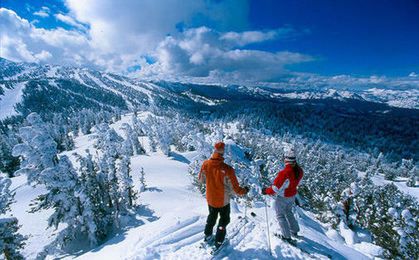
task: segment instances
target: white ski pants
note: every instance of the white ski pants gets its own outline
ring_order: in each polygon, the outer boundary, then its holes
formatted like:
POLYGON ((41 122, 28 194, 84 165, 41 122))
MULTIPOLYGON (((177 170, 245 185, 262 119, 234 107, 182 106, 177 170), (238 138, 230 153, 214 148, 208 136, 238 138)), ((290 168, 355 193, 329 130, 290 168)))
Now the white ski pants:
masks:
POLYGON ((295 196, 291 197, 280 197, 278 196, 275 201, 275 207, 276 215, 282 234, 285 238, 291 238, 291 234, 295 234, 299 232, 299 226, 297 220, 296 220, 292 210, 293 207, 295 202, 295 196))

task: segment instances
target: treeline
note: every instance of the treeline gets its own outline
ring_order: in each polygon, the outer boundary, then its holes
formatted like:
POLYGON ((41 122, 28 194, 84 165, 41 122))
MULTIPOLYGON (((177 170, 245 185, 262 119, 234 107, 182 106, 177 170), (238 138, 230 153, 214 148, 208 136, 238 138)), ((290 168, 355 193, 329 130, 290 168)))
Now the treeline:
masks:
POLYGON ((351 100, 345 102, 334 100, 292 100, 283 102, 261 101, 232 102, 212 108, 210 118, 219 118, 227 121, 240 120, 247 126, 259 129, 266 129, 278 134, 291 133, 315 140, 319 139, 323 141, 342 145, 377 156, 381 151, 387 160, 396 161, 403 159, 410 159, 419 160, 419 114, 418 110, 410 109, 393 108, 381 104, 351 100))
MULTIPOLYGON (((81 134, 90 134, 93 126, 103 123, 111 123, 120 119, 122 111, 117 110, 113 112, 103 111, 98 111, 86 109, 83 109, 79 111, 68 113, 63 113, 43 114, 41 117, 44 122, 45 129, 57 145, 58 152, 68 151, 74 149, 74 138, 81 134)), ((0 122, 0 171, 7 174, 11 178, 20 165, 19 158, 12 156, 12 147, 20 142, 20 138, 18 132, 20 127, 27 125, 29 123, 21 116, 17 116, 0 122)))

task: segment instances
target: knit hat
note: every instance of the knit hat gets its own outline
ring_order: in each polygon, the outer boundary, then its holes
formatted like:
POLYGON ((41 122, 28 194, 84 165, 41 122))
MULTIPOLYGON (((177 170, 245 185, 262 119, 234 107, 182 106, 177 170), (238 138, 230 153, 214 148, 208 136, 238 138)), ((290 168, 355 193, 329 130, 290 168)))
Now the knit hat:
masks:
POLYGON ((218 151, 224 151, 225 145, 223 142, 217 142, 214 146, 215 150, 218 151))
POLYGON ((284 152, 285 160, 289 162, 296 162, 296 158, 295 151, 293 147, 286 147, 284 150, 284 152))

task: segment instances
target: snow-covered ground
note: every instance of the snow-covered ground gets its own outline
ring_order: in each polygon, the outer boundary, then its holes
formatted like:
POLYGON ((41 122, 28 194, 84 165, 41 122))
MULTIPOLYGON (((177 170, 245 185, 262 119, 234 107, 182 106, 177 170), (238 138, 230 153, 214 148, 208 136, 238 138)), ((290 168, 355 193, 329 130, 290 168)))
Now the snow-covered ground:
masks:
MULTIPOLYGON (((384 176, 382 175, 378 174, 372 176, 371 179, 375 185, 379 186, 383 186, 389 184, 394 184, 400 191, 413 197, 419 200, 419 191, 418 187, 411 187, 407 186, 406 181, 407 183, 407 178, 398 177, 397 179, 392 181, 390 180, 386 180, 384 176)), ((358 176, 360 177, 364 177, 366 173, 364 172, 358 172, 358 176)))
MULTIPOLYGON (((210 259, 210 255, 198 246, 203 238, 203 230, 206 222, 207 206, 205 198, 192 188, 191 180, 188 174, 188 164, 196 153, 178 153, 174 152, 170 158, 160 153, 154 153, 132 157, 132 171, 137 190, 141 189, 139 180, 140 170, 144 167, 147 189, 139 195, 139 201, 142 206, 139 212, 138 221, 124 232, 117 234, 99 247, 87 252, 83 251, 60 257, 69 259, 76 258, 82 259, 210 259)), ((287 244, 276 238, 272 233, 278 229, 272 209, 269 205, 268 211, 271 235, 272 257, 269 253, 264 203, 258 202, 246 210, 243 206, 232 202, 231 222, 227 229, 230 243, 216 258, 241 259, 306 259, 310 258, 325 259, 368 259, 381 250, 380 249, 355 235, 355 243, 349 238, 353 235, 342 229, 340 233, 317 221, 312 214, 300 209, 296 211, 304 239, 298 244, 305 252, 287 244), (251 212, 257 213, 253 218, 251 212)), ((29 259, 34 259, 39 252, 54 239, 56 231, 52 229, 45 230, 50 211, 28 213, 30 201, 45 190, 41 187, 34 188, 26 184, 26 178, 21 176, 12 178, 16 201, 12 206, 12 214, 18 218, 22 226, 21 233, 30 237, 22 254, 29 259)), ((86 148, 93 149, 94 138, 90 135, 77 137, 75 151, 66 152, 69 156, 74 152, 83 153, 86 148)), ((120 132, 121 123, 130 122, 130 114, 111 126, 120 132)), ((142 140, 143 144, 147 149, 147 140, 142 140)), ((273 201, 269 200, 268 205, 273 201)))
MULTIPOLYGON (((171 159, 159 154, 154 154, 150 156, 142 156, 134 157, 132 161, 134 172, 140 167, 144 167, 146 174, 147 190, 140 195, 140 201, 146 206, 148 219, 145 223, 113 238, 100 247, 80 256, 79 259, 205 259, 211 258, 207 252, 199 248, 199 244, 203 237, 203 230, 205 225, 207 210, 207 205, 204 197, 192 189, 190 179, 187 174, 187 159, 194 154, 176 154, 171 159)), ((300 250, 280 241, 271 234, 273 257, 269 254, 265 220, 264 204, 258 202, 254 208, 247 209, 247 223, 239 218, 244 216, 245 211, 243 207, 233 203, 232 210, 231 223, 228 227, 229 234, 235 234, 230 240, 230 245, 217 258, 227 257, 231 259, 270 259, 274 258, 305 259, 311 257, 300 250), (251 211, 257 214, 255 218, 250 216, 251 211)), ((337 240, 335 236, 330 239, 327 235, 327 228, 320 224, 308 213, 298 209, 299 220, 304 238, 301 246, 321 258, 331 257, 336 259, 355 258, 367 260, 368 256, 343 243, 343 239, 337 240)), ((269 209, 270 231, 276 230, 276 223, 271 209, 269 209)))
POLYGON ((375 185, 384 185, 392 183, 397 186, 398 189, 403 192, 419 200, 419 189, 416 187, 410 187, 406 185, 406 179, 400 178, 394 181, 387 180, 381 175, 376 175, 371 178, 375 185))

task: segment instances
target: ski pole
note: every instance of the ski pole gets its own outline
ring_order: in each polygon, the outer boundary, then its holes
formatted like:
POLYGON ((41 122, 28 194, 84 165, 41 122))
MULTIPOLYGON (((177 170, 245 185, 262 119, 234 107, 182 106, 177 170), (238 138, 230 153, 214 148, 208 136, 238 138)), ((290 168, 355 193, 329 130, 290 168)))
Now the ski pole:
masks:
POLYGON ((267 231, 267 235, 269 251, 270 255, 272 256, 271 244, 270 237, 269 225, 268 212, 266 199, 264 199, 265 209, 266 221, 267 231))
POLYGON ((245 220, 247 217, 247 202, 245 199, 245 203, 244 201, 245 204, 244 215, 245 220))

